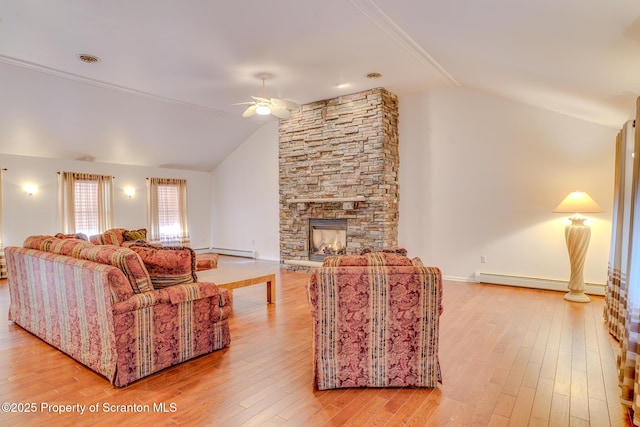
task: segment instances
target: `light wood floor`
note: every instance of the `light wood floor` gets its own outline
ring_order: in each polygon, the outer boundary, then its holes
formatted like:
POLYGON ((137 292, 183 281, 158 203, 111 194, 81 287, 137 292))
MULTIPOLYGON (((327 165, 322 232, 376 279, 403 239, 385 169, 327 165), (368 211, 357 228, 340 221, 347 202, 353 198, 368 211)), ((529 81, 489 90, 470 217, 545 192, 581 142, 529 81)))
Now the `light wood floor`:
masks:
MULTIPOLYGON (((615 359, 616 344, 607 333, 602 322, 603 299, 597 298, 589 304, 567 303, 560 293, 445 281, 440 350, 443 384, 435 389, 353 389, 314 391, 311 384, 311 323, 304 290, 307 274, 278 271, 276 304, 266 305, 264 284, 235 290, 231 323, 232 346, 166 370, 121 389, 113 388, 107 381, 15 325, 2 321, 0 329, 0 402, 36 403, 37 413, 0 413, 0 425, 103 425, 322 426, 402 426, 508 426, 617 426, 630 425, 627 413, 619 403, 615 359), (97 413, 56 413, 43 409, 47 405, 96 405, 97 413), (118 405, 137 405, 138 411, 148 408, 150 412, 114 412, 118 405), (153 412, 153 405, 165 405, 166 412, 153 412)), ((0 281, 0 313, 6 313, 9 299, 6 281, 0 281)), ((220 269, 227 263, 245 263, 248 269, 256 266, 245 259, 222 257, 220 269)))

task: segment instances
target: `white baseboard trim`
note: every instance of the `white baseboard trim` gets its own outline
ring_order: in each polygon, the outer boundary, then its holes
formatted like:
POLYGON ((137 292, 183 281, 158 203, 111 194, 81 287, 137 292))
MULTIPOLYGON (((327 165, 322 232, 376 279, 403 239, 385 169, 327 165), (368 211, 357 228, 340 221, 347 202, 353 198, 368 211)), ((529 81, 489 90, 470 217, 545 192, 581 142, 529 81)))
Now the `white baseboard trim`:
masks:
POLYGON ((242 257, 251 258, 256 259, 256 252, 248 250, 241 250, 221 248, 210 248, 210 251, 222 255, 228 255, 242 257))
POLYGON ((208 253, 212 251, 208 248, 192 248, 196 254, 208 253))
POLYGON ((475 277, 475 276, 470 277, 465 277, 451 276, 443 275, 441 279, 449 281, 462 282, 471 283, 476 282, 475 277))
MULTIPOLYGON (((568 292, 568 282, 559 280, 526 277, 505 275, 486 273, 475 273, 475 281, 483 283, 514 286, 557 291, 564 292, 568 292)), ((585 293, 595 295, 604 296, 606 288, 605 284, 585 283, 585 293)))

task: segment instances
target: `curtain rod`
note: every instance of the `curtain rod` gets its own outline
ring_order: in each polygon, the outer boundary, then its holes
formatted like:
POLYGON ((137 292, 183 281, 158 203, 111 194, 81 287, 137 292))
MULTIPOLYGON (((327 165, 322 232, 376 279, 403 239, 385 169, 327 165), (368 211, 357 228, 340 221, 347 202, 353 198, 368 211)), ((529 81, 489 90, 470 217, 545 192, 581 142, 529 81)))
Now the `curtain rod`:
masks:
MULTIPOLYGON (((102 174, 98 174, 90 173, 81 172, 78 174, 93 175, 100 175, 102 174)), ((59 171, 57 172, 55 172, 59 175, 63 172, 59 171)), ((114 179, 117 178, 114 176, 110 176, 114 179)), ((79 172, 71 172, 74 173, 74 174, 79 172)), ((106 176, 105 174, 104 176, 106 176)))

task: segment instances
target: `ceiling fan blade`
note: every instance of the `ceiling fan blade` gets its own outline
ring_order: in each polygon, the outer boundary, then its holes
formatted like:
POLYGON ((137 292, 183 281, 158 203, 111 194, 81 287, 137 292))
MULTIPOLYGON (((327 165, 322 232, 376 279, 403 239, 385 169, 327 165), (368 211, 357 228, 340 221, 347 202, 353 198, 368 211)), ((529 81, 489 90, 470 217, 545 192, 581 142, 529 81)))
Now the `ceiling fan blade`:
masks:
POLYGON ((253 101, 250 101, 246 102, 242 102, 230 104, 231 105, 246 105, 255 104, 255 102, 253 101))
POLYGON ((287 100, 283 100, 285 103, 287 109, 291 111, 296 110, 299 108, 299 105, 296 103, 292 101, 287 100))
POLYGON ((263 98, 259 97, 251 96, 253 99, 259 102, 269 104, 270 102, 270 100, 263 98))
POLYGON ((242 117, 248 117, 252 116, 256 114, 256 110, 257 106, 255 104, 250 106, 243 112, 242 117))
POLYGON ((272 104, 279 108, 284 108, 288 110, 297 110, 300 106, 294 102, 288 100, 275 98, 272 98, 271 101, 272 104))
POLYGON ((275 106, 271 109, 271 114, 281 119, 289 119, 290 117, 290 112, 288 109, 275 106))

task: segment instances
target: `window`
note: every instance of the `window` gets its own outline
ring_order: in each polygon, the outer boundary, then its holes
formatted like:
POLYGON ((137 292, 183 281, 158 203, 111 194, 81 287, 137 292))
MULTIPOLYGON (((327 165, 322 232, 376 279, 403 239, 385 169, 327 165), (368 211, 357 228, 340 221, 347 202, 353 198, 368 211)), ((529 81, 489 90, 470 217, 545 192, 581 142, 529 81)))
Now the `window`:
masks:
POLYGON ((75 183, 74 188, 75 194, 74 201, 75 223, 75 232, 83 233, 89 236, 94 235, 99 233, 98 220, 98 184, 96 180, 78 179, 75 183))
POLYGON ((111 228, 113 199, 113 177, 100 175, 70 172, 59 172, 59 225, 63 233, 83 233, 89 236, 101 233, 111 228))
POLYGON ((187 206, 187 185, 186 180, 181 179, 159 178, 148 178, 148 218, 149 240, 170 246, 190 246, 187 219, 188 221, 187 206))
POLYGON ((161 185, 158 186, 158 205, 160 240, 169 240, 180 234, 180 218, 178 206, 179 200, 178 185, 161 185))

